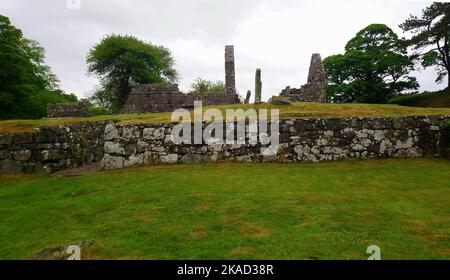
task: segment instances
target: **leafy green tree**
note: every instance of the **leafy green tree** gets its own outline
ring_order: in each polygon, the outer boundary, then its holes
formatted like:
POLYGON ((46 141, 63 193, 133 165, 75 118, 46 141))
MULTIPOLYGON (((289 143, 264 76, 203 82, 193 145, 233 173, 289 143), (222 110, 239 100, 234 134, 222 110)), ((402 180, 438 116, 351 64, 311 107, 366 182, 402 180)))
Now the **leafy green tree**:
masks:
POLYGON ((58 89, 58 81, 56 77, 45 63, 45 50, 36 42, 23 37, 22 31, 13 26, 8 18, 0 15, 0 119, 23 118, 40 118, 46 116, 46 108, 48 103, 64 102, 76 99, 75 95, 67 95, 58 89))
MULTIPOLYGON (((442 82, 445 76, 450 77, 450 3, 440 3, 436 2, 424 9, 420 18, 416 16, 412 15, 403 23, 400 26, 404 32, 412 32, 412 37, 405 41, 406 45, 412 47, 415 52, 413 57, 420 60, 423 67, 436 66, 437 76, 436 82, 442 82)), ((450 78, 448 78, 448 86, 450 89, 450 78)))
POLYGON ((357 33, 346 45, 344 54, 335 55, 328 57, 324 60, 324 65, 326 69, 329 81, 329 85, 327 88, 327 100, 335 102, 353 102, 376 103, 385 103, 390 98, 401 91, 419 88, 416 78, 407 75, 414 69, 414 64, 407 55, 406 47, 400 46, 398 36, 387 26, 383 24, 371 24, 357 33))
POLYGON ((162 46, 156 46, 150 43, 147 43, 131 36, 114 35, 114 34, 106 37, 99 43, 92 47, 87 56, 88 73, 99 75, 103 88, 111 93, 114 97, 111 101, 114 112, 119 111, 125 103, 132 87, 137 84, 148 83, 160 83, 173 82, 177 80, 178 76, 177 72, 174 68, 174 60, 169 50, 162 46))
POLYGON ((196 78, 192 84, 191 85, 190 92, 188 92, 192 94, 197 93, 203 94, 208 93, 224 93, 225 91, 225 83, 222 81, 215 81, 215 82, 203 79, 204 78, 196 78))

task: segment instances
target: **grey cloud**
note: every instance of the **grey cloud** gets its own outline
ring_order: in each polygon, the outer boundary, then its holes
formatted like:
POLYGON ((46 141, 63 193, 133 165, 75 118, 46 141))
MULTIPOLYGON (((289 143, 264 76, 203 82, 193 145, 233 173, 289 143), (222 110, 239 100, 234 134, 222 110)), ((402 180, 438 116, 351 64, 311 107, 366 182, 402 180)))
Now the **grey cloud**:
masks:
MULTIPOLYGON (((383 22, 394 28, 411 13, 417 14, 427 3, 371 1, 369 6, 354 0, 331 1, 315 0, 295 1, 217 0, 129 0, 82 0, 81 10, 69 10, 66 6, 66 0, 2 0, 0 13, 10 17, 14 25, 22 29, 26 36, 40 42, 47 49, 47 61, 59 78, 63 89, 82 97, 89 93, 98 82, 96 78, 86 76, 85 57, 90 47, 107 34, 116 33, 133 35, 156 44, 164 44, 172 50, 182 77, 180 87, 186 90, 194 78, 200 76, 213 80, 224 79, 223 50, 225 44, 234 44, 236 51, 237 89, 243 94, 254 87, 254 70, 259 67, 263 69, 263 100, 276 94, 287 85, 299 86, 306 81, 309 59, 312 52, 322 52, 322 57, 342 52, 344 44, 361 28, 372 22, 383 22)), ((434 72, 425 70, 418 76, 423 89, 433 90, 444 86, 434 84, 434 72)))

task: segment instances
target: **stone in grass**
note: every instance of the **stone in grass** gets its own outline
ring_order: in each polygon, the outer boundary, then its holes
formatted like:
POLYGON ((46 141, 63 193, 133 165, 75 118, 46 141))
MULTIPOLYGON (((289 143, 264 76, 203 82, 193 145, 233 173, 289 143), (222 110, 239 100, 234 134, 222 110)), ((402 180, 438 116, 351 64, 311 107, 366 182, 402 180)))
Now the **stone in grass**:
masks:
POLYGON ((75 251, 68 250, 72 246, 78 246, 80 250, 80 259, 83 259, 83 256, 88 256, 93 249, 94 241, 90 240, 85 241, 81 241, 70 244, 60 245, 55 246, 43 249, 31 255, 31 260, 66 260, 74 256, 75 251))
POLYGON ((271 103, 275 105, 287 105, 291 104, 291 101, 285 98, 282 98, 274 97, 271 99, 271 103))

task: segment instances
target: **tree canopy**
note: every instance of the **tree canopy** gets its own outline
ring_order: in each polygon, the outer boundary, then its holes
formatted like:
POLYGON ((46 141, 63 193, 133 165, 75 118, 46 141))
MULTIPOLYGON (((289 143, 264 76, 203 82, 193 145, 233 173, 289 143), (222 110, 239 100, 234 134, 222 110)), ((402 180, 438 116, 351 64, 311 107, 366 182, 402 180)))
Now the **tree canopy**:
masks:
POLYGON ((58 81, 56 77, 45 63, 45 52, 44 48, 40 46, 38 42, 25 38, 20 30, 13 26, 8 18, 0 15, 0 119, 23 118, 40 118, 46 116, 46 107, 48 103, 53 103, 71 101, 77 101, 75 94, 68 95, 58 89, 58 81))
POLYGON ((216 82, 211 81, 201 78, 196 78, 192 84, 191 85, 189 94, 190 93, 198 93, 202 94, 209 93, 224 93, 225 91, 225 83, 222 81, 214 81, 216 82))
POLYGON ((102 86, 102 90, 96 93, 101 94, 101 98, 109 97, 112 111, 115 112, 119 111, 125 103, 132 87, 137 84, 148 83, 175 82, 178 78, 178 74, 174 67, 174 60, 169 50, 162 46, 157 46, 140 40, 132 36, 114 35, 114 34, 106 37, 99 43, 92 47, 87 57, 88 72, 96 75, 100 77, 102 86), (107 93, 101 91, 107 91, 107 93))
MULTIPOLYGON (((437 73, 437 77, 436 82, 442 82, 445 76, 450 76, 450 3, 440 3, 436 2, 423 10, 420 19, 416 16, 412 15, 403 23, 400 26, 404 32, 408 32, 412 33, 412 37, 405 41, 406 45, 411 47, 415 52, 413 58, 420 60, 423 67, 435 66, 437 73)), ((450 89, 450 78, 448 80, 448 86, 450 89)))
POLYGON ((387 26, 383 24, 371 24, 357 33, 346 45, 344 54, 333 55, 324 59, 324 65, 326 69, 329 81, 329 85, 327 89, 327 100, 335 102, 353 102, 376 103, 385 103, 391 97, 404 90, 417 89, 418 85, 417 80, 413 77, 407 75, 414 69, 414 63, 408 58, 406 47, 401 47, 399 37, 387 26))

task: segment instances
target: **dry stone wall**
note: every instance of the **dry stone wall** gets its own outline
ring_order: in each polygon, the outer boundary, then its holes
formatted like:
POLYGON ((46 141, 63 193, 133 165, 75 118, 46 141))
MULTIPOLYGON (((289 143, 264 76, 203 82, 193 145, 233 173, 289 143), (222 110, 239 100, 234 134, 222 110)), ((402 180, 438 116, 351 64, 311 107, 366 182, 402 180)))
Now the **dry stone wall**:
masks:
POLYGON ((103 139, 106 122, 87 122, 78 124, 56 127, 43 127, 33 132, 28 132, 0 135, 0 172, 25 173, 53 172, 73 167, 77 167, 94 162, 100 161, 103 157, 104 143, 103 139))
POLYGON ((120 125, 114 122, 89 122, 56 127, 43 127, 35 131, 0 135, 0 172, 52 172, 101 161, 103 169, 117 169, 131 166, 165 164, 233 161, 244 162, 316 162, 353 159, 435 157, 445 154, 448 143, 448 136, 440 125, 445 121, 449 121, 450 117, 422 117, 312 119, 301 119, 281 120, 279 124, 280 149, 275 156, 261 156, 261 144, 251 145, 206 145, 205 143, 197 145, 174 145, 171 133, 175 124, 120 125))
POLYGON ((171 135, 174 124, 130 125, 123 126, 112 124, 107 125, 105 129, 105 154, 101 164, 104 169, 114 169, 140 165, 210 162, 232 161, 247 162, 316 162, 351 159, 435 157, 440 155, 441 128, 440 123, 446 118, 440 117, 403 117, 399 118, 351 118, 329 119, 296 119, 280 121, 280 148, 278 154, 273 156, 262 156, 260 152, 261 145, 174 145, 171 135))

